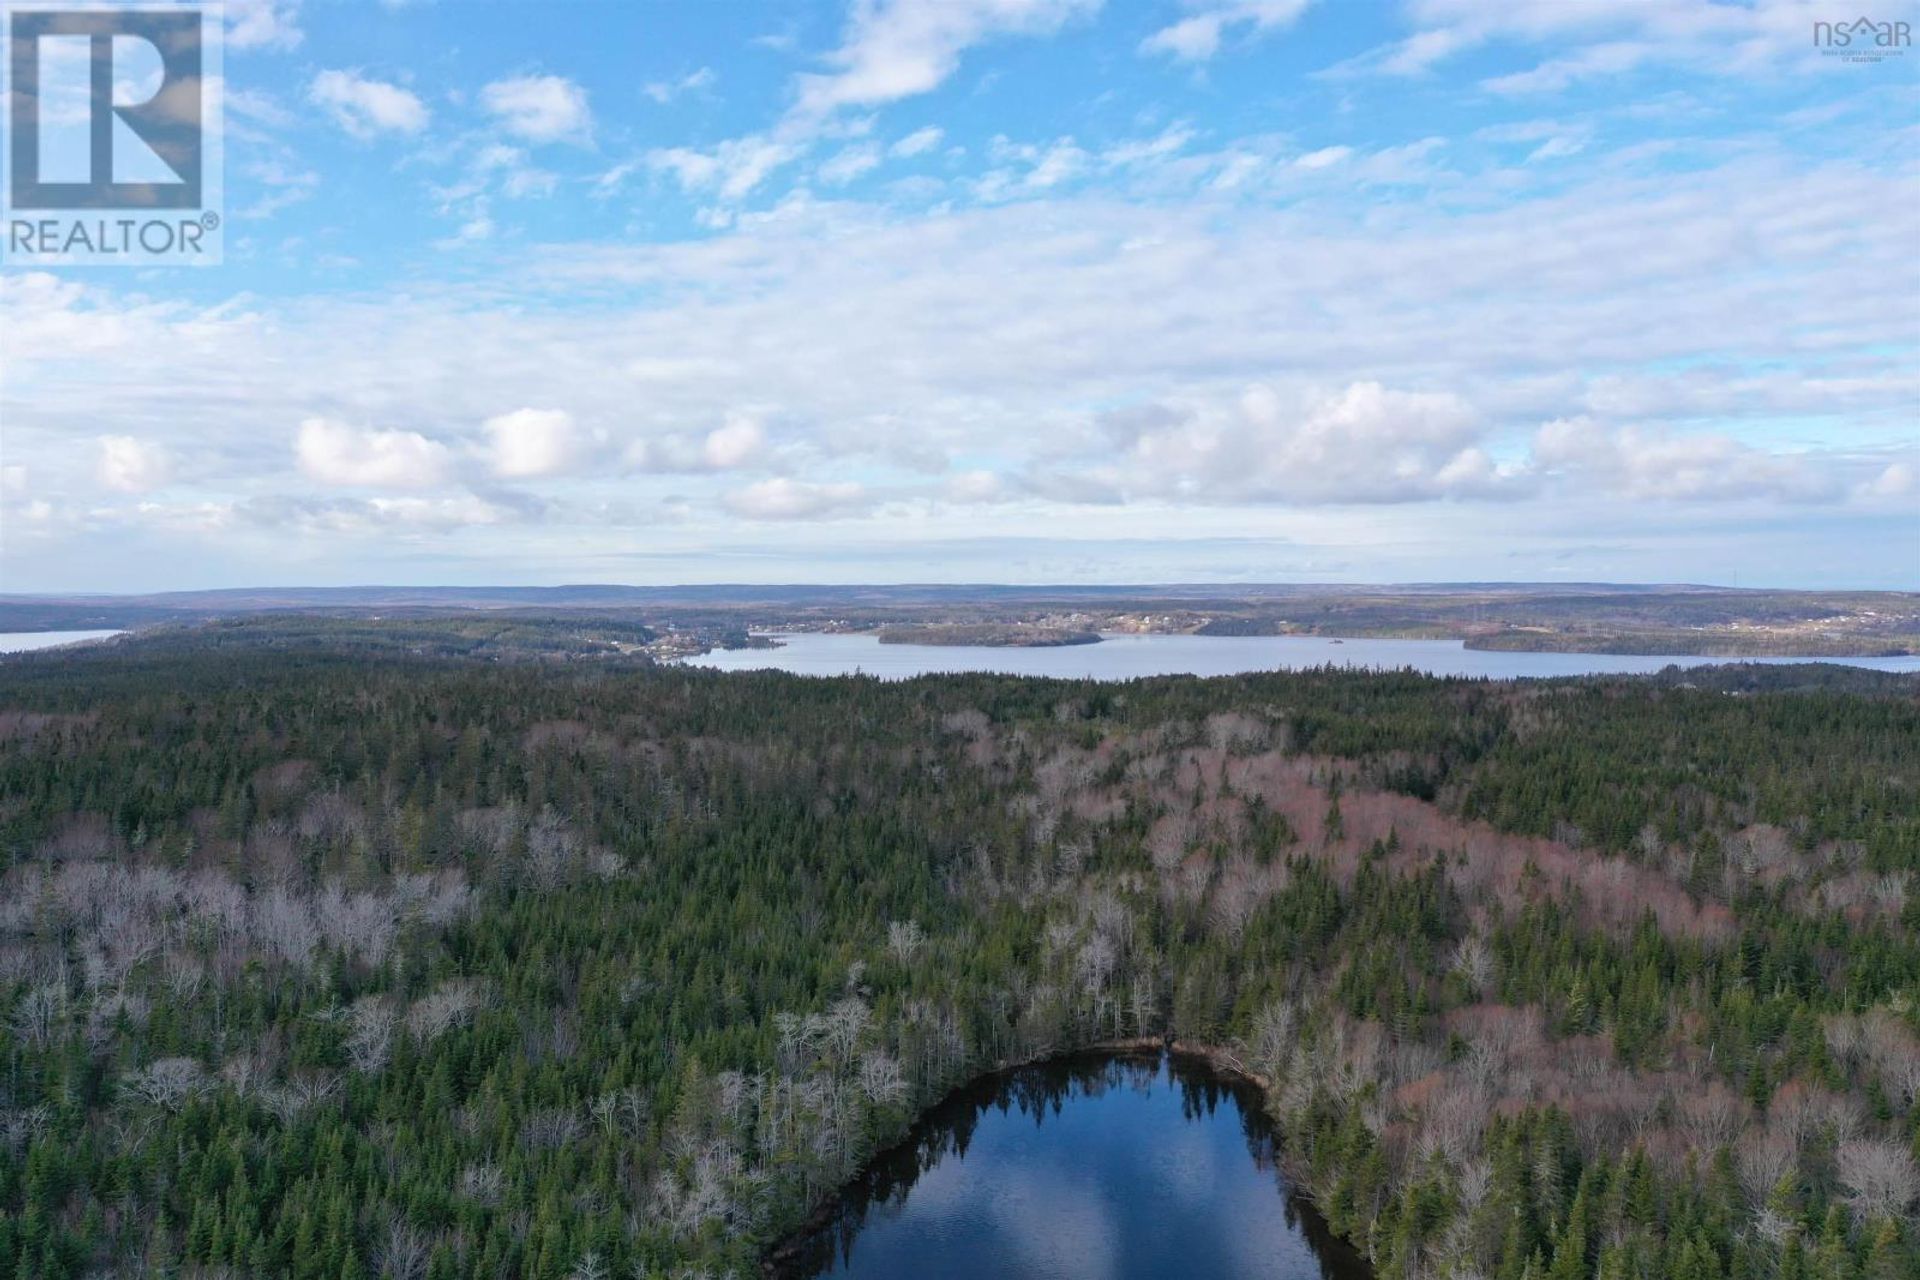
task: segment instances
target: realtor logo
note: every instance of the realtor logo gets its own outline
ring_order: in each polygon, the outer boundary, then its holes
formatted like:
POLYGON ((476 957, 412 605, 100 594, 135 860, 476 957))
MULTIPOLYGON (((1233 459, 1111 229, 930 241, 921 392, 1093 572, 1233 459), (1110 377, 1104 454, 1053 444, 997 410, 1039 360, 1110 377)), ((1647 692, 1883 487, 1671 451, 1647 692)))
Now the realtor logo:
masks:
POLYGON ((1845 61, 1871 63, 1902 55, 1912 44, 1912 26, 1906 21, 1878 21, 1862 16, 1852 21, 1816 21, 1813 25, 1814 45, 1823 55, 1840 58, 1845 61))
POLYGON ((206 4, 72 4, 46 8, 17 0, 5 7, 6 143, 4 237, 0 237, 0 266, 216 264, 220 255, 218 84, 220 14, 206 4))

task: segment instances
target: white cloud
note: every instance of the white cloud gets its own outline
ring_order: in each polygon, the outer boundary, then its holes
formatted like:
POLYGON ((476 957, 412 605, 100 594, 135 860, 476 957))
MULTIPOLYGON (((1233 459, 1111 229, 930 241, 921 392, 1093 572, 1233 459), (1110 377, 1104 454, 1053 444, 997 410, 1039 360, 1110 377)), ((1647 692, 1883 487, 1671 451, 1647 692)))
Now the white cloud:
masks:
POLYGON ((1355 382, 1340 392, 1302 395, 1255 383, 1230 400, 1178 404, 1150 403, 1104 416, 1099 447, 1114 459, 1104 462, 1098 452, 1072 462, 1071 472, 1045 467, 1034 476, 1035 487, 1071 500, 1120 501, 1144 498, 1173 498, 1202 503, 1380 503, 1467 496, 1496 496, 1507 481, 1480 448, 1481 417, 1457 394, 1389 389, 1376 382, 1355 382))
POLYGON ((1829 501, 1843 496, 1844 486, 1838 473, 1791 454, 1773 454, 1719 434, 1685 435, 1630 426, 1613 428, 1586 418, 1559 419, 1541 427, 1532 442, 1536 464, 1577 486, 1636 500, 1677 501, 1769 499, 1791 501, 1829 501))
POLYGON ((947 501, 963 504, 981 504, 1002 501, 1007 495, 1007 485, 998 474, 990 470, 976 469, 954 475, 945 484, 943 492, 947 501))
POLYGON ((1584 149, 1584 140, 1568 135, 1562 135, 1548 139, 1530 153, 1527 158, 1528 164, 1543 160, 1569 157, 1577 154, 1584 149))
POLYGON ((505 479, 526 479, 563 474, 581 460, 587 445, 569 413, 556 409, 524 408, 488 419, 483 428, 489 439, 488 458, 493 475, 505 479))
POLYGON ((462 222, 452 235, 435 240, 432 246, 438 250, 449 252, 464 249, 491 239, 497 228, 492 218, 483 212, 478 212, 462 222))
POLYGON ((1416 0, 1408 6, 1415 33, 1336 68, 1342 75, 1375 71, 1396 75, 1421 74, 1462 53, 1496 42, 1560 50, 1528 69, 1487 79, 1484 86, 1498 93, 1519 94, 1554 92, 1584 80, 1619 75, 1649 64, 1678 66, 1715 75, 1746 75, 1799 62, 1811 66, 1820 61, 1811 40, 1813 20, 1832 14, 1807 0, 1692 0, 1684 4, 1645 3, 1641 0, 1506 0, 1498 5, 1471 0, 1416 0))
POLYGON ((1899 499, 1920 493, 1920 468, 1906 462, 1896 462, 1887 465, 1871 480, 1864 485, 1863 496, 1875 499, 1899 499))
POLYGON ((1352 148, 1345 146, 1330 146, 1303 154, 1294 160, 1295 167, 1311 170, 1325 168, 1338 164, 1352 156, 1352 148))
MULTIPOLYGON (((1003 138, 995 140, 994 155, 1002 161, 1027 166, 1023 173, 1007 168, 991 170, 974 184, 975 193, 983 200, 992 201, 1045 192, 1078 179, 1091 171, 1093 157, 1069 136, 1042 147, 1012 143, 1003 138)), ((1118 148, 1109 153, 1110 163, 1118 165, 1129 163, 1128 148, 1118 148)))
POLYGON ((944 130, 935 126, 926 126, 907 134, 892 145, 889 152, 895 157, 908 158, 920 155, 938 146, 944 137, 944 130))
POLYGON ((716 82, 717 78, 711 67, 702 67, 678 79, 648 82, 641 91, 656 104, 665 105, 686 93, 706 89, 716 82))
POLYGON ((866 490, 857 483, 811 483, 780 477, 759 482, 725 495, 724 502, 729 511, 746 518, 760 520, 805 520, 855 514, 867 504, 866 490))
POLYGON ((649 153, 647 160, 654 170, 671 174, 682 188, 690 192, 710 192, 730 201, 745 198, 778 168, 798 157, 804 149, 797 144, 762 135, 751 135, 722 142, 711 153, 688 148, 659 149, 649 153))
POLYGON ((141 493, 163 486, 170 479, 171 467, 168 451, 158 444, 123 434, 98 437, 95 472, 98 483, 107 489, 128 493, 141 493))
POLYGON ((220 99, 227 129, 235 132, 240 122, 272 129, 287 128, 296 123, 297 117, 272 94, 261 90, 237 87, 223 80, 220 85, 220 99))
POLYGON ((226 0, 224 11, 227 19, 226 44, 234 49, 290 49, 298 46, 305 37, 298 23, 299 0, 226 0))
MULTIPOLYGON (((718 235, 535 248, 479 281, 395 294, 165 301, 117 282, 27 272, 0 275, 10 464, 31 466, 36 490, 58 503, 87 483, 99 421, 192 458, 195 493, 250 495, 303 483, 413 485, 480 474, 488 456, 358 424, 476 424, 510 406, 566 406, 579 423, 609 424, 587 458, 630 457, 640 471, 574 465, 498 544, 454 534, 435 544, 448 555, 563 556, 592 528, 608 547, 679 499, 687 545, 714 546, 748 512, 875 513, 871 523, 830 525, 819 536, 914 544, 933 535, 1001 534, 985 480, 951 478, 948 465, 1001 475, 1031 537, 1172 539, 1322 530, 1327 545, 1376 546, 1386 527, 1443 566, 1471 531, 1490 545, 1518 521, 1531 548, 1554 521, 1632 532, 1658 514, 1730 543, 1754 528, 1756 504, 1822 500, 1792 520, 1892 519, 1910 458, 1865 450, 1897 438, 1920 386, 1908 355, 1888 339, 1910 323, 1914 265, 1904 223, 1859 211, 1905 207, 1905 169, 1839 160, 1815 166, 1760 157, 1701 171, 1597 175, 1505 201, 1378 201, 1361 220, 1346 201, 1122 201, 1102 192, 918 214, 849 200, 790 202, 718 235), (750 393, 780 429, 735 471, 708 444, 750 393), (1583 415, 1639 433, 1608 448, 1528 451, 1538 424, 1583 415), (296 424, 322 406, 329 425, 300 453, 259 439, 260 422, 296 424), (1619 460, 1656 442, 1699 451, 1700 422, 1747 451, 1657 454, 1658 465, 1619 460), (1658 477, 1730 464, 1748 478, 1745 488, 1694 480, 1661 489, 1658 477), (1084 405, 1157 406, 1145 420, 1095 419, 1084 405), (1772 442, 1788 435, 1846 443, 1795 455, 1772 442), (87 394, 75 395, 75 353, 86 358, 87 394), (1517 501, 1490 513, 1477 494, 1517 501), (879 447, 906 439, 924 458, 879 447), (1095 497, 1129 506, 1064 508, 1095 497)), ((1250 188, 1261 197, 1301 182, 1287 139, 1274 139, 1250 188)), ((734 543, 795 555, 819 542, 759 532, 734 543)), ((1313 179, 1330 189, 1362 156, 1313 179)), ((1808 542, 1831 555, 1841 534, 1808 542)))
MULTIPOLYGON (((673 431, 642 436, 629 442, 622 454, 627 470, 657 474, 698 474, 728 471, 758 466, 767 461, 767 438, 758 416, 737 410, 726 412, 722 425, 701 435, 673 431)), ((691 363, 681 366, 687 376, 706 378, 712 366, 691 363)), ((679 373, 664 375, 676 379, 679 373)))
POLYGON ((429 122, 429 110, 418 96, 400 86, 364 77, 355 72, 334 69, 323 71, 310 83, 308 98, 328 113, 338 125, 354 136, 363 139, 382 133, 418 134, 429 122))
POLYGON ((758 421, 745 415, 735 414, 722 426, 709 433, 704 442, 702 453, 706 465, 717 470, 736 469, 758 458, 765 446, 765 434, 758 421))
POLYGON ((235 217, 253 220, 268 218, 288 207, 310 198, 320 185, 319 174, 310 170, 290 167, 278 160, 265 160, 246 165, 247 175, 266 189, 263 195, 250 206, 236 211, 235 217))
MULTIPOLYGON (((666 147, 650 150, 645 161, 655 171, 672 175, 685 191, 717 196, 722 206, 701 210, 700 221, 716 229, 731 225, 737 215, 731 206, 751 195, 773 172, 807 154, 824 137, 857 135, 871 127, 871 120, 838 121, 835 114, 849 107, 876 107, 933 90, 953 75, 966 49, 997 36, 1053 34, 1074 16, 1096 11, 1101 0, 867 0, 854 6, 840 47, 825 57, 833 72, 800 75, 793 108, 768 131, 728 139, 710 148, 666 147)), ((875 167, 879 149, 862 143, 843 150, 820 167, 816 176, 827 185, 840 185, 875 167)), ((913 155, 936 145, 942 133, 929 127, 903 139, 896 154, 913 155)))
POLYGON ((481 94, 482 105, 512 134, 535 143, 585 139, 592 129, 592 115, 585 89, 567 78, 553 75, 528 75, 499 80, 486 85, 481 94))
POLYGON ((1047 189, 1074 178, 1084 172, 1088 158, 1087 153, 1073 143, 1072 139, 1067 139, 1047 149, 1024 180, 1026 186, 1037 189, 1047 189))
POLYGON ((828 57, 833 73, 802 75, 797 111, 814 118, 846 106, 876 106, 928 92, 953 75, 965 50, 997 35, 1050 35, 1070 19, 1097 10, 1100 0, 869 0, 855 6, 842 45, 828 57))
POLYGON ((1530 164, 1545 160, 1567 158, 1578 154, 1586 148, 1593 135, 1593 125, 1582 122, 1565 122, 1549 119, 1538 119, 1496 125, 1477 130, 1474 137, 1492 142, 1530 145, 1531 149, 1525 159, 1530 164))
POLYGON ((437 484, 445 478, 450 453, 445 446, 415 432, 363 428, 330 419, 312 417, 300 422, 294 449, 301 473, 321 484, 386 488, 424 488, 437 484))
POLYGON ((523 513, 467 492, 443 497, 346 497, 276 496, 253 499, 223 507, 190 509, 173 513, 171 523, 194 518, 221 528, 237 526, 271 530, 294 529, 311 534, 369 537, 449 532, 515 523, 523 513))
POLYGON ((1102 163, 1110 167, 1142 166, 1165 160, 1181 153, 1196 136, 1193 129, 1185 125, 1172 125, 1153 137, 1112 146, 1103 151, 1100 156, 1102 163))
POLYGON ((881 162, 881 153, 876 144, 862 143, 844 149, 822 164, 816 172, 820 181, 829 185, 843 185, 852 181, 878 167, 881 162))
POLYGON ((1312 4, 1311 0, 1202 0, 1195 13, 1148 36, 1140 46, 1142 52, 1166 54, 1183 61, 1197 62, 1209 60, 1217 53, 1227 28, 1247 26, 1257 35, 1292 24, 1312 4))

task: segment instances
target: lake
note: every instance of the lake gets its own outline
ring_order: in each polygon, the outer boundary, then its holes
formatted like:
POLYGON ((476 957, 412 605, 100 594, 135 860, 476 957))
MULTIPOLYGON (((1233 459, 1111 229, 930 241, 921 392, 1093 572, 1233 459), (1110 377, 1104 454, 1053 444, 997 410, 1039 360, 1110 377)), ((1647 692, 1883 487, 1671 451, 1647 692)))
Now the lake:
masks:
POLYGON ((120 634, 120 630, 89 630, 85 631, 56 631, 9 633, 0 633, 0 654, 29 651, 100 639, 120 634))
MULTIPOLYGON (((882 645, 872 633, 781 633, 782 648, 717 650, 685 661, 720 670, 776 669, 806 675, 865 674, 889 680, 942 672, 979 672, 1115 680, 1174 674, 1212 676, 1335 665, 1391 669, 1412 668, 1432 675, 1507 678, 1655 672, 1669 665, 1692 666, 1739 660, 1713 657, 1514 652, 1468 650, 1459 640, 1337 639, 1319 636, 1112 635, 1097 644, 1043 648, 965 646, 882 645)), ((1884 658, 1832 658, 1819 660, 1890 671, 1920 671, 1920 656, 1884 658)), ((1815 660, 1784 658, 1746 661, 1787 662, 1815 660)))
POLYGON ((925 1114, 906 1142, 884 1154, 842 1198, 834 1217, 775 1268, 787 1280, 832 1276, 856 1280, 976 1280, 1148 1280, 1179 1275, 1227 1280, 1364 1280, 1371 1273, 1350 1249, 1331 1239, 1317 1214, 1290 1187, 1275 1162, 1275 1136, 1252 1087, 1226 1080, 1197 1058, 1157 1056, 1077 1057, 1018 1069, 975 1081, 925 1114))

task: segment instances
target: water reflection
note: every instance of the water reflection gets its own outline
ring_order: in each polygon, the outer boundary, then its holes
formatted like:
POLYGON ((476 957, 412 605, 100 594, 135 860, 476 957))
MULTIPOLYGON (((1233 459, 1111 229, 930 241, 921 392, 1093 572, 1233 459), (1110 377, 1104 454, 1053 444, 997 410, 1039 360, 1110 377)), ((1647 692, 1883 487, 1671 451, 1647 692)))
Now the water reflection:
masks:
POLYGON ((1203 1062, 1185 1058, 1102 1056, 1068 1059, 984 1078, 955 1093, 924 1116, 905 1142, 880 1156, 845 1195, 830 1222, 781 1253, 775 1274, 793 1280, 814 1277, 1007 1277, 1011 1280, 1128 1280, 1174 1276, 1303 1280, 1362 1280, 1370 1274, 1350 1249, 1331 1239, 1316 1212, 1292 1191, 1278 1167, 1274 1133, 1251 1089, 1220 1077, 1203 1062))
MULTIPOLYGON (((1109 635, 1100 644, 1035 648, 959 646, 882 645, 874 633, 797 633, 779 635, 780 648, 720 650, 689 659, 689 663, 724 670, 777 669, 805 675, 865 674, 889 680, 943 672, 991 672, 1073 679, 1122 680, 1172 674, 1215 676, 1274 670, 1302 670, 1331 665, 1393 670, 1411 669, 1434 675, 1500 678, 1560 677, 1608 673, 1654 673, 1670 665, 1689 667, 1731 660, 1703 656, 1518 652, 1467 650, 1462 641, 1306 636, 1109 635)), ((1920 671, 1920 655, 1897 657, 1828 658, 1820 660, 1887 671, 1920 671)), ((1807 658, 1758 658, 1741 660, 1763 663, 1813 662, 1807 658)))

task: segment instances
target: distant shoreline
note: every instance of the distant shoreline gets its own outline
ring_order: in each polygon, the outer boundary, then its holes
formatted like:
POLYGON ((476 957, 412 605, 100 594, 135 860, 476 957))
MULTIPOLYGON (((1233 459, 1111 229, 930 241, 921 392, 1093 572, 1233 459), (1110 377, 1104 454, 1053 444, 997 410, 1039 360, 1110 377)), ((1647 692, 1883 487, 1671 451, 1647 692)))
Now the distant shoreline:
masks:
POLYGON ((990 624, 934 624, 880 628, 877 634, 878 643, 889 645, 960 646, 1026 648, 1041 648, 1097 644, 1103 640, 1096 632, 1060 628, 990 624))

